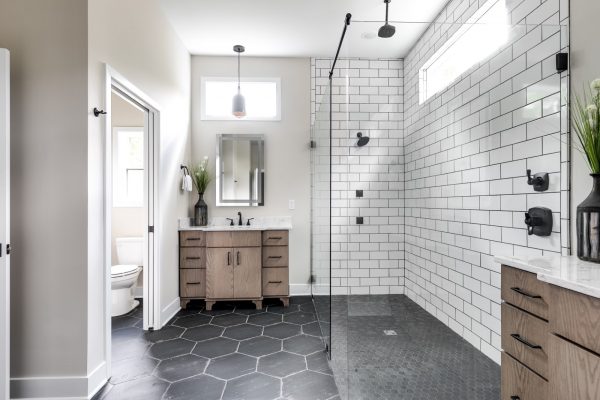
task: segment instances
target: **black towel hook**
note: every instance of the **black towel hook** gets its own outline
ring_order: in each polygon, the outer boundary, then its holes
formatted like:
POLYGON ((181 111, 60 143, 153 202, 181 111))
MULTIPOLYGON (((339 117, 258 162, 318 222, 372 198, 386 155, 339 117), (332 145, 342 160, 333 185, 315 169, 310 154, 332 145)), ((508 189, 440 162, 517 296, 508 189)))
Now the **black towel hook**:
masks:
POLYGON ((94 107, 93 112, 93 113, 95 117, 99 117, 101 115, 106 115, 107 113, 106 111, 99 109, 96 107, 94 107))
POLYGON ((190 175, 188 167, 185 165, 181 164, 180 167, 180 169, 184 171, 185 176, 186 176, 190 175))

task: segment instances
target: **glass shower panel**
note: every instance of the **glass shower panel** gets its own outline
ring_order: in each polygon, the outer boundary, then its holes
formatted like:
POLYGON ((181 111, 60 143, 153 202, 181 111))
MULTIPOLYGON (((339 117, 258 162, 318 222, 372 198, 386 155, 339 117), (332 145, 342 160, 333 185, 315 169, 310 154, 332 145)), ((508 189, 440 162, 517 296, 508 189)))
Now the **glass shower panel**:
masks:
POLYGON ((331 147, 330 124, 330 87, 329 85, 319 87, 316 94, 317 98, 314 119, 311 134, 311 191, 312 210, 311 221, 311 289, 319 326, 327 349, 331 349, 331 328, 330 324, 331 302, 331 147))

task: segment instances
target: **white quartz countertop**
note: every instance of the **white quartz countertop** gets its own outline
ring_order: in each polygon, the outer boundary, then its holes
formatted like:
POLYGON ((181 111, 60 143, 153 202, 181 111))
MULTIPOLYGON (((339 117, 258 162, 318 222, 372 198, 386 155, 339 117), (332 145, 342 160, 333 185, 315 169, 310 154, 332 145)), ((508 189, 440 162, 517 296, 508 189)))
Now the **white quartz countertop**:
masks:
POLYGON ((505 265, 537 274, 538 279, 545 282, 593 297, 600 298, 600 264, 583 261, 574 256, 512 257, 514 256, 496 256, 495 261, 505 265))
POLYGON ((179 219, 179 230, 220 231, 252 231, 275 230, 292 230, 292 224, 291 217, 285 216, 283 217, 257 217, 250 222, 250 226, 246 225, 247 219, 243 217, 243 225, 237 225, 238 220, 234 217, 234 222, 236 225, 231 226, 229 221, 226 218, 216 217, 210 220, 208 226, 193 226, 190 218, 179 219))

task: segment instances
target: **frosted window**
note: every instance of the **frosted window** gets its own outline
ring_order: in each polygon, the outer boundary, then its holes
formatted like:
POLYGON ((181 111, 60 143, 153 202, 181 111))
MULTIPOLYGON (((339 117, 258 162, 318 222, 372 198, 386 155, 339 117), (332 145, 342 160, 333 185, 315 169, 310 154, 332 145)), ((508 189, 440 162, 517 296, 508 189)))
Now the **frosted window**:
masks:
MULTIPOLYGON (((246 101, 246 111, 247 115, 241 120, 280 120, 280 92, 279 87, 280 83, 279 79, 272 79, 256 80, 242 79, 241 86, 241 92, 246 101)), ((237 92, 237 78, 202 78, 202 113, 201 118, 204 120, 238 120, 232 114, 232 101, 233 97, 237 92)))
POLYGON ((118 207, 143 207, 144 195, 144 142, 143 144, 144 133, 143 128, 114 128, 113 133, 113 206, 118 207))
POLYGON ((510 28, 505 0, 489 0, 426 62, 420 70, 420 82, 419 99, 421 104, 437 93, 445 89, 464 73, 476 64, 486 59, 492 55, 508 41, 510 28))

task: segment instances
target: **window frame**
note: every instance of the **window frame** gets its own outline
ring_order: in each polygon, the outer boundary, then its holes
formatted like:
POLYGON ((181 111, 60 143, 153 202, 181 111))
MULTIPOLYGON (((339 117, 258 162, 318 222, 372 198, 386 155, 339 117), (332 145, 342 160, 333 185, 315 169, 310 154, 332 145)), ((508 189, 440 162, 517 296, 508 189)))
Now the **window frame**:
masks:
POLYGON ((210 121, 228 121, 232 120, 239 121, 281 121, 281 78, 277 77, 241 77, 240 81, 243 83, 246 82, 267 82, 276 84, 276 114, 274 117, 266 118, 247 116, 243 118, 237 118, 230 113, 223 116, 208 116, 206 113, 206 82, 237 82, 238 78, 236 77, 225 77, 203 76, 201 79, 201 103, 200 108, 201 120, 210 121))
MULTIPOLYGON (((127 126, 129 127, 116 126, 112 128, 112 171, 113 179, 112 190, 113 194, 112 199, 112 208, 144 208, 144 201, 143 188, 141 199, 138 201, 133 201, 129 199, 122 198, 120 195, 119 182, 118 174, 119 164, 118 152, 119 150, 119 144, 118 135, 122 132, 141 132, 143 142, 145 135, 145 127, 135 127, 127 126)), ((145 176, 145 170, 143 166, 140 168, 130 168, 128 167, 124 168, 126 172, 130 170, 140 170, 144 172, 144 177, 141 182, 144 182, 145 176)), ((143 155, 145 158, 145 145, 142 149, 143 155)))

